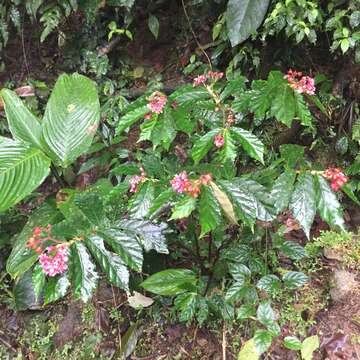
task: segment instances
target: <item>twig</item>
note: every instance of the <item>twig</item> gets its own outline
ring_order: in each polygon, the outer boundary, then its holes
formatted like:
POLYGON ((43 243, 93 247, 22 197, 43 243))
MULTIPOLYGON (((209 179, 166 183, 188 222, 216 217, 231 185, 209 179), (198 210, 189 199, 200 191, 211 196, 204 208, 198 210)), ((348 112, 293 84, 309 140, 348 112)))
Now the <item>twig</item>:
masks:
POLYGON ((98 56, 102 56, 107 54, 120 42, 121 38, 122 37, 116 37, 104 46, 98 50, 98 56))
POLYGON ((24 40, 24 24, 23 26, 24 21, 22 22, 21 31, 21 36, 22 48, 24 60, 25 65, 28 76, 29 76, 30 73, 28 64, 27 59, 25 47, 24 40))
POLYGON ((184 12, 186 18, 191 32, 193 36, 195 41, 197 44, 199 48, 205 56, 208 62, 210 69, 212 69, 212 64, 210 59, 203 47, 200 43, 195 33, 191 24, 191 21, 185 6, 184 0, 182 0, 182 4, 184 12))
MULTIPOLYGON (((119 353, 121 353, 122 344, 121 337, 121 331, 118 319, 117 320, 118 335, 119 347, 119 353)), ((118 308, 115 295, 113 286, 111 285, 112 294, 113 300, 113 305, 116 310, 118 308)))
POLYGON ((223 360, 226 360, 226 348, 227 344, 226 339, 226 323, 224 320, 223 325, 223 329, 222 346, 222 352, 223 360))

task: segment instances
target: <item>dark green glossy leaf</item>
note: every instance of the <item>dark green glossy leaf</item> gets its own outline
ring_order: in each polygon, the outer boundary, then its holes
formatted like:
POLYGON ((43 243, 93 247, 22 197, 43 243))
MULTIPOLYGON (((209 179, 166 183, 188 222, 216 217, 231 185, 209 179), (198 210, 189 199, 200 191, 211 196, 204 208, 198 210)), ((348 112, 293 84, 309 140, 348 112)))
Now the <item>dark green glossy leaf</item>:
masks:
POLYGON ((275 275, 270 274, 264 276, 258 281, 257 286, 259 289, 264 291, 270 294, 275 294, 280 290, 281 286, 281 282, 279 278, 275 275))
POLYGON ((36 300, 36 298, 32 281, 32 272, 33 271, 29 270, 19 276, 15 281, 13 289, 13 295, 14 297, 16 310, 22 311, 29 309, 38 309, 40 306, 40 302, 36 300))
POLYGON ((276 316, 274 311, 271 306, 269 301, 264 301, 259 304, 257 311, 257 318, 261 324, 262 323, 264 326, 268 326, 271 322, 272 323, 276 320, 276 316))
POLYGON ((284 241, 280 247, 280 250, 287 256, 293 260, 299 260, 303 258, 308 256, 308 255, 305 249, 299 244, 293 241, 284 241))
POLYGON ((116 133, 119 134, 139 120, 143 118, 146 114, 150 112, 150 111, 147 105, 143 105, 139 107, 134 109, 133 109, 120 118, 120 120, 116 128, 116 133))
POLYGON ((80 242, 75 242, 71 247, 70 259, 69 263, 70 263, 71 282, 73 287, 74 297, 76 299, 80 299, 85 302, 90 300, 97 286, 98 276, 95 265, 92 261, 91 257, 87 250, 85 245, 80 242))
POLYGON ((231 133, 227 130, 223 132, 224 144, 219 153, 219 157, 222 162, 231 161, 233 162, 235 160, 237 156, 237 152, 234 139, 231 133))
POLYGON ((252 305, 248 304, 244 304, 240 306, 237 311, 237 319, 240 320, 244 320, 249 318, 255 316, 256 312, 255 307, 252 305))
POLYGON ((280 146, 280 152, 282 159, 284 159, 289 167, 294 167, 298 161, 303 159, 304 155, 304 148, 305 147, 294 144, 286 144, 280 146))
POLYGON ((299 118, 302 125, 312 128, 313 126, 313 118, 312 116, 309 108, 303 97, 304 96, 296 91, 294 93, 295 98, 296 114, 298 118, 299 118))
POLYGON ((293 194, 292 195, 290 203, 290 210, 295 219, 299 222, 308 238, 309 238, 310 234, 310 229, 314 219, 316 211, 316 194, 314 180, 313 176, 309 173, 301 173, 298 177, 293 194))
POLYGON ((204 186, 201 191, 200 199, 199 214, 199 218, 201 229, 201 237, 207 233, 216 229, 220 225, 222 220, 221 209, 220 205, 216 199, 211 188, 207 186, 204 186))
POLYGON ((141 185, 139 190, 133 195, 129 202, 129 213, 131 217, 135 218, 140 219, 146 216, 152 204, 154 197, 154 188, 153 184, 149 181, 148 181, 141 185))
POLYGON ((295 289, 300 287, 304 285, 308 280, 308 278, 304 273, 300 272, 293 271, 289 271, 282 278, 286 286, 291 289, 295 289))
POLYGON ((45 305, 56 301, 65 296, 69 287, 70 283, 68 279, 66 272, 65 274, 54 277, 48 277, 48 280, 44 290, 44 303, 45 305))
POLYGON ((196 276, 194 272, 190 270, 186 269, 169 269, 156 273, 145 280, 141 285, 146 290, 156 294, 168 296, 173 296, 187 291, 194 290, 196 285, 196 276))
POLYGON ((296 105, 294 95, 294 91, 287 83, 283 83, 277 90, 278 91, 274 94, 274 98, 272 102, 271 111, 272 115, 279 121, 285 124, 286 126, 291 127, 292 122, 295 116, 296 105))
POLYGON ((275 207, 278 213, 279 213, 287 208, 289 204, 293 190, 296 176, 296 173, 292 171, 286 171, 279 176, 276 180, 272 189, 271 194, 275 201, 275 207))
POLYGON ((295 336, 286 336, 284 339, 284 346, 288 349, 297 351, 302 349, 302 344, 300 340, 295 336))
POLYGON ((166 190, 162 192, 161 192, 159 196, 155 198, 151 205, 151 206, 149 209, 149 215, 153 214, 154 213, 160 209, 166 204, 173 198, 175 194, 172 188, 170 188, 166 190))
POLYGON ((208 132, 195 142, 195 143, 192 149, 192 154, 191 154, 193 161, 194 159, 195 164, 199 163, 200 161, 208 152, 213 146, 214 142, 214 136, 220 132, 219 128, 212 130, 208 132))
POLYGON ((46 279, 45 273, 43 271, 41 266, 38 262, 34 267, 32 274, 32 283, 34 291, 35 296, 35 300, 38 301, 43 290, 45 285, 46 279))
POLYGON ((171 218, 172 220, 185 218, 189 216, 195 209, 197 200, 194 197, 188 196, 183 197, 180 201, 176 203, 173 209, 171 218))
POLYGON ((255 347, 259 354, 261 354, 265 352, 270 348, 272 341, 273 336, 272 336, 271 332, 270 332, 266 330, 256 330, 254 337, 255 347))

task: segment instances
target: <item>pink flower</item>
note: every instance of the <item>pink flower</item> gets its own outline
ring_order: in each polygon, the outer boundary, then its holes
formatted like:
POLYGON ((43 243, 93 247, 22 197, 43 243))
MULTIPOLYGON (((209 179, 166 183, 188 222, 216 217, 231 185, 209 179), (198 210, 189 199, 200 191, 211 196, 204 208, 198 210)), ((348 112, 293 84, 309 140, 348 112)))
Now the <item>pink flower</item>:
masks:
POLYGON ((220 80, 224 75, 224 73, 223 72, 209 71, 208 73, 208 77, 214 80, 215 81, 220 80))
POLYGON ((287 75, 284 76, 287 80, 290 86, 295 90, 300 93, 304 93, 310 95, 314 95, 316 90, 315 85, 314 79, 308 76, 302 76, 302 73, 297 71, 289 70, 287 75))
POLYGON ((153 112, 157 114, 160 114, 165 106, 167 102, 167 97, 163 94, 157 91, 151 95, 149 99, 149 103, 147 105, 149 109, 153 112))
POLYGON ((341 169, 337 168, 329 168, 323 172, 321 175, 327 179, 331 180, 331 187, 334 191, 338 191, 341 187, 347 183, 349 179, 348 178, 342 171, 341 169))
POLYGON ((144 118, 146 120, 150 120, 152 118, 152 114, 150 113, 149 113, 145 115, 144 118))
POLYGON ((42 253, 39 257, 39 262, 42 268, 43 272, 47 275, 51 277, 55 276, 59 274, 63 274, 68 268, 68 244, 62 244, 60 245, 47 247, 46 252, 42 253))
POLYGON ((195 78, 194 78, 193 82, 193 86, 198 86, 204 84, 206 81, 206 76, 204 75, 200 75, 195 78))
POLYGON ((190 182, 186 171, 182 171, 181 173, 175 175, 171 182, 172 187, 175 192, 182 193, 186 191, 188 187, 190 182))
POLYGON ((223 147, 224 143, 224 139, 222 135, 219 133, 215 135, 214 139, 214 143, 217 148, 219 148, 223 147))

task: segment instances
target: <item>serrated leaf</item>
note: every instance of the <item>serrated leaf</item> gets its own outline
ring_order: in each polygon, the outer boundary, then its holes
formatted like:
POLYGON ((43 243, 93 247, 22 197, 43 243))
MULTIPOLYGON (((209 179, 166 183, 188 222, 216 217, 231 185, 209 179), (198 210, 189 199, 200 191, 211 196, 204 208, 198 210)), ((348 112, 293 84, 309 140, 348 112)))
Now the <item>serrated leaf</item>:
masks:
POLYGON ((229 0, 225 16, 228 34, 232 47, 233 47, 246 40, 251 34, 255 32, 262 22, 266 14, 270 0, 229 0))
POLYGON ((17 203, 23 199, 28 195, 42 183, 49 173, 50 159, 45 156, 42 151, 25 143, 8 139, 0 136, 0 212, 4 211, 17 203))
POLYGON ((249 156, 260 162, 264 165, 264 158, 263 160, 264 152, 264 146, 262 142, 253 134, 251 132, 241 128, 236 128, 231 128, 231 132, 234 138, 239 141, 242 146, 249 156))
POLYGON ((296 91, 294 92, 295 100, 296 114, 298 118, 299 118, 302 125, 312 128, 313 126, 313 119, 309 108, 303 97, 303 95, 296 91))
POLYGON ((219 204, 215 197, 211 188, 206 186, 204 186, 201 191, 199 209, 199 220, 201 228, 201 232, 200 237, 204 236, 207 233, 214 230, 221 224, 222 218, 221 209, 219 204))
POLYGON ((172 220, 186 218, 195 210, 196 204, 196 198, 190 196, 186 196, 174 205, 172 212, 171 219, 172 220))
POLYGON ((169 101, 171 102, 176 101, 176 103, 180 106, 184 106, 189 107, 194 104, 201 100, 204 100, 209 98, 209 94, 205 88, 203 87, 194 87, 191 85, 186 85, 179 88, 175 91, 169 96, 169 101))
POLYGON ((41 137, 42 131, 41 126, 37 118, 33 115, 16 94, 16 93, 12 91, 4 88, 1 92, 1 96, 4 103, 5 111, 10 130, 13 136, 16 140, 23 141, 33 145, 40 149, 42 148, 41 141, 41 137))
POLYGON ((284 275, 282 279, 287 287, 291 289, 295 289, 303 286, 308 280, 308 278, 304 273, 300 272, 293 271, 289 271, 284 275))
POLYGON ((291 199, 290 204, 290 210, 295 219, 297 220, 304 230, 305 234, 309 239, 310 233, 310 229, 314 219, 316 211, 316 197, 315 186, 313 176, 309 173, 301 173, 298 177, 291 199))
POLYGON ((304 248, 299 244, 293 241, 285 241, 280 245, 280 250, 287 256, 293 260, 299 260, 303 258, 308 256, 308 254, 304 248))
POLYGON ((40 264, 36 264, 34 267, 32 274, 32 283, 34 291, 36 301, 39 301, 40 297, 45 285, 46 279, 45 273, 44 273, 40 264))
POLYGON ((98 231, 97 233, 113 250, 116 253, 120 256, 124 263, 134 270, 139 272, 142 270, 143 258, 142 248, 141 247, 135 236, 132 236, 123 231, 121 228, 112 227, 112 228, 103 229, 98 231))
POLYGON ((44 227, 49 224, 53 224, 60 220, 62 217, 55 205, 45 202, 37 208, 30 216, 26 224, 20 233, 14 236, 12 241, 13 247, 10 255, 7 260, 6 269, 9 274, 14 278, 15 278, 27 271, 37 260, 39 255, 32 250, 26 247, 26 243, 32 234, 35 227, 44 227))
POLYGON ((94 258, 96 259, 107 278, 110 283, 123 289, 126 291, 129 291, 129 272, 121 259, 118 255, 114 254, 107 250, 105 248, 103 239, 97 235, 92 235, 86 238, 85 243, 87 247, 90 251, 94 258))
POLYGON ((222 101, 229 97, 230 96, 237 96, 241 93, 244 88, 247 81, 247 79, 243 76, 237 76, 236 78, 228 81, 225 87, 222 91, 220 95, 220 97, 222 101))
POLYGON ((43 135, 43 139, 47 149, 53 159, 61 166, 66 167, 86 151, 91 144, 97 128, 100 118, 100 106, 95 84, 88 77, 75 73, 71 75, 64 74, 59 77, 55 85, 46 107, 44 118, 42 123, 43 135))
POLYGON ((332 226, 338 227, 343 230, 345 229, 345 224, 341 205, 338 200, 335 194, 331 189, 327 181, 320 175, 316 175, 316 181, 317 203, 317 208, 322 219, 332 226))
POLYGON ((194 146, 193 146, 191 155, 193 160, 197 165, 200 161, 208 152, 213 146, 214 136, 220 132, 219 128, 212 130, 208 132, 195 142, 194 146))
POLYGON ((295 116, 296 104, 295 102, 294 91, 287 83, 283 83, 277 90, 272 101, 271 110, 272 115, 279 121, 286 125, 287 127, 291 127, 292 122, 295 116))
POLYGON ((140 219, 145 217, 147 214, 154 198, 154 188, 153 184, 149 181, 148 181, 141 185, 139 190, 133 195, 129 202, 129 215, 134 218, 140 219))
POLYGON ((279 291, 281 287, 281 283, 279 278, 275 275, 270 274, 264 276, 258 281, 257 286, 259 289, 264 291, 270 294, 275 294, 279 291))
POLYGON ((295 336, 288 336, 284 338, 284 346, 288 349, 298 351, 296 350, 301 350, 302 346, 302 344, 300 340, 295 336))
POLYGON ((170 188, 166 190, 162 192, 161 192, 159 196, 155 198, 151 205, 150 209, 149 207, 148 215, 150 215, 154 213, 160 209, 166 204, 173 198, 175 194, 172 188, 170 188))
POLYGON ((150 110, 147 105, 142 105, 142 106, 132 109, 123 116, 120 119, 118 124, 117 125, 116 130, 116 134, 119 134, 126 129, 142 118, 147 114, 151 111, 150 110))
POLYGON ((219 157, 222 162, 231 161, 233 162, 236 159, 237 155, 236 146, 234 140, 231 133, 228 130, 223 132, 224 145, 223 146, 220 151, 219 156, 219 157))
POLYGON ((196 276, 194 272, 190 270, 186 269, 169 269, 154 274, 141 283, 141 286, 148 291, 157 294, 167 296, 172 296, 180 294, 188 291, 195 290, 196 280, 196 276))
POLYGON ((273 336, 272 335, 269 331, 265 330, 256 330, 255 334, 254 335, 254 341, 256 349, 257 350, 259 354, 261 354, 265 352, 270 348, 272 341, 273 336))
POLYGON ((70 283, 68 279, 66 272, 64 275, 53 277, 49 277, 46 285, 44 291, 44 305, 54 302, 65 296, 69 287, 70 283))
POLYGON ((294 186, 295 179, 296 177, 296 173, 291 171, 286 171, 279 176, 275 181, 272 189, 271 194, 275 201, 275 207, 278 213, 279 213, 288 207, 290 201, 294 186))
POLYGON ((85 302, 91 299, 93 294, 96 289, 99 276, 97 274, 95 265, 92 261, 91 257, 83 243, 77 241, 71 246, 70 259, 70 265, 71 281, 73 289, 75 299, 80 299, 85 302))
POLYGON ((237 224, 237 221, 233 206, 227 195, 212 181, 210 185, 213 191, 213 193, 215 197, 219 203, 225 215, 231 224, 237 224))
POLYGON ((305 339, 302 344, 301 351, 301 355, 303 360, 312 360, 313 358, 313 352, 317 349, 318 349, 320 345, 319 338, 317 335, 315 335, 305 339))
POLYGON ((237 360, 258 360, 260 359, 260 355, 256 349, 254 339, 251 339, 244 343, 244 344, 239 352, 237 360))

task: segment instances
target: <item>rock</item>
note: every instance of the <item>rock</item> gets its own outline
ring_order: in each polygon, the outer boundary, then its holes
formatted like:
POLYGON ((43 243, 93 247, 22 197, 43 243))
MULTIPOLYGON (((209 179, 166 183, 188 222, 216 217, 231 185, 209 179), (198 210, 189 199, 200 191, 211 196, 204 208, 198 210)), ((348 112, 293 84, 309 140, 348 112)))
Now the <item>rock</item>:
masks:
POLYGON ((335 270, 333 274, 332 280, 335 286, 330 290, 330 295, 333 301, 340 301, 344 299, 348 294, 350 292, 354 290, 358 287, 358 283, 355 279, 355 274, 349 272, 344 270, 335 270))
POLYGON ((325 247, 323 251, 324 251, 324 255, 327 259, 340 261, 343 260, 343 259, 340 253, 337 251, 329 247, 325 247))

